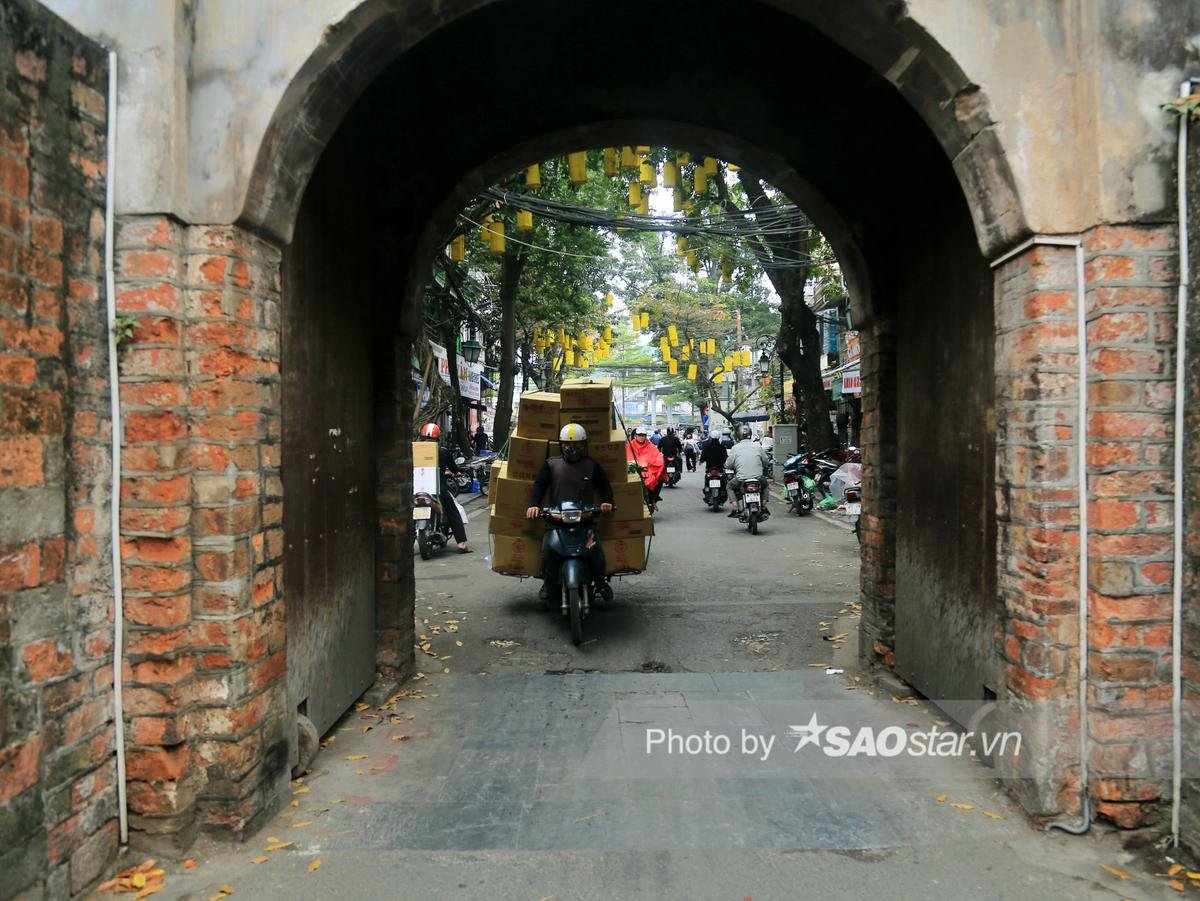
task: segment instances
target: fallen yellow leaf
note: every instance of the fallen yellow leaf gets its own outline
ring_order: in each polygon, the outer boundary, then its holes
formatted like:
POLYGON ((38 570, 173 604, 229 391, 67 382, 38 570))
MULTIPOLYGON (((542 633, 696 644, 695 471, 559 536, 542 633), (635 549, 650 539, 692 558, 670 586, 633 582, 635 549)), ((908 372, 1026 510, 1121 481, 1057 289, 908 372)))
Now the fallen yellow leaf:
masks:
POLYGON ((1167 882, 1167 886, 1178 892, 1182 892, 1185 891, 1185 885, 1181 881, 1177 880, 1171 880, 1167 882))
POLYGON ((269 844, 273 844, 278 843, 282 840, 276 837, 268 837, 267 840, 269 844))
POLYGON ((1194 871, 1187 871, 1186 875, 1188 879, 1200 881, 1200 872, 1194 871))
POLYGON ((938 795, 935 800, 940 803, 945 802, 948 796, 946 793, 941 793, 943 794, 938 795))
POLYGON ((155 882, 145 887, 135 895, 134 901, 139 901, 151 895, 159 892, 165 887, 163 883, 159 882, 155 882))
POLYGON ((306 794, 310 792, 310 788, 306 786, 305 787, 299 788, 294 791, 294 795, 301 795, 306 794))
POLYGON ((366 703, 355 703, 355 711, 360 711, 368 709, 370 705, 366 703))
POLYGON ((292 824, 292 828, 303 828, 311 825, 313 821, 304 821, 292 824))
POLYGON ((220 890, 223 894, 228 895, 234 894, 234 887, 230 884, 224 884, 220 886, 220 890))
POLYGON ((990 811, 982 811, 983 815, 988 817, 992 819, 1004 819, 1001 815, 990 811))
POLYGON ((1167 871, 1169 876, 1174 876, 1181 872, 1184 868, 1182 864, 1175 863, 1167 871))
POLYGON ((208 901, 220 901, 225 897, 224 893, 219 892, 211 896, 209 896, 208 901))
POLYGON ((190 858, 184 861, 183 866, 186 869, 190 869, 194 867, 196 863, 195 859, 190 858))
POLYGON ((297 800, 293 800, 290 805, 294 808, 298 808, 300 804, 301 803, 297 800))
POLYGON ((294 841, 289 841, 285 842, 277 842, 269 846, 265 850, 268 852, 274 852, 294 845, 294 841))
POLYGON ((368 755, 362 754, 354 754, 352 755, 346 755, 345 759, 349 761, 353 761, 362 760, 366 759, 368 755))
POLYGON ((132 875, 131 882, 133 888, 142 889, 146 884, 146 877, 144 873, 139 872, 132 875))
POLYGON ((310 873, 315 871, 320 867, 322 862, 321 859, 315 859, 309 864, 307 869, 310 873))
POLYGON ((968 811, 974 809, 974 805, 956 802, 952 802, 950 806, 954 807, 961 810, 968 811))
POLYGON ((265 862, 269 859, 265 854, 251 859, 251 863, 256 865, 265 862))
POLYGON ((1100 867, 1112 875, 1122 880, 1126 880, 1130 879, 1129 874, 1121 870, 1105 864, 1100 864, 1100 867))

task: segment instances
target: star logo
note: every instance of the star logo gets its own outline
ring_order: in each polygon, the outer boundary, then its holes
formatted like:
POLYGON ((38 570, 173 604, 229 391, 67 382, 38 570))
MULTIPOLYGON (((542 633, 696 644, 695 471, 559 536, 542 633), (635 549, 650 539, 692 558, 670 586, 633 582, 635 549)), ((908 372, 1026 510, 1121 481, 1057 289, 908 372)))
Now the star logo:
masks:
POLYGON ((820 735, 828 726, 819 724, 814 712, 807 725, 789 725, 789 737, 799 738, 795 751, 797 752, 807 744, 814 744, 820 748, 820 735))

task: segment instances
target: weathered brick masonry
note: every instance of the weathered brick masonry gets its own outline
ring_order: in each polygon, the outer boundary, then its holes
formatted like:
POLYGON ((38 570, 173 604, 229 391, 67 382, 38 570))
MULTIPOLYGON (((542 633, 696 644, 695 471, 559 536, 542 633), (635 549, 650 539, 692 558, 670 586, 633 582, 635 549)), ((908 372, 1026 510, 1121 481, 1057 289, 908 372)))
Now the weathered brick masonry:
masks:
POLYGON ((11 0, 0 5, 0 898, 28 891, 59 898, 85 890, 100 875, 117 848, 112 680, 113 623, 109 534, 110 430, 103 267, 107 54, 36 3, 11 0))
POLYGON ((284 716, 285 633, 282 602, 282 489, 280 481, 279 260, 278 250, 235 227, 185 226, 165 216, 123 218, 117 232, 118 312, 139 322, 120 364, 123 417, 122 552, 128 630, 125 673, 130 818, 135 842, 181 847, 203 826, 243 832, 264 812, 286 770, 287 747, 284 716))
MULTIPOLYGON (((1090 791, 1097 814, 1127 827, 1156 821, 1158 800, 1170 796, 1171 591, 1173 343, 1177 254, 1173 229, 1148 226, 1103 226, 1084 235, 1088 352, 1089 683, 1090 791)), ((997 270, 998 584, 1006 613, 1002 638, 1009 699, 1028 704, 1027 730, 1041 739, 1026 745, 1015 767, 1020 798, 1032 813, 1078 812, 1077 707, 1059 702, 1078 697, 1078 568, 1076 271, 1074 249, 1036 246, 997 270)))

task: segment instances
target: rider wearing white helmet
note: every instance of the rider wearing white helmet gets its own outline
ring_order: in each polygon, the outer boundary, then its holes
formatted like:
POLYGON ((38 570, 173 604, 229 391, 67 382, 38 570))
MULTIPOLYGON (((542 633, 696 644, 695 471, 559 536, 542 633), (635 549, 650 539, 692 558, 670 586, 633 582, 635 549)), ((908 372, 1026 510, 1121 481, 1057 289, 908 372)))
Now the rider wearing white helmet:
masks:
MULTIPOLYGON (((603 469, 598 463, 586 456, 587 434, 583 426, 576 423, 569 423, 560 430, 560 456, 548 459, 535 478, 526 517, 533 519, 540 515, 542 505, 555 508, 567 500, 590 506, 594 501, 594 493, 598 492, 602 500, 600 510, 606 513, 612 511, 614 498, 611 483, 603 469)), ((544 541, 541 560, 544 583, 541 593, 543 599, 556 596, 560 590, 556 580, 562 560, 544 541)), ((603 582, 606 564, 598 541, 590 550, 591 571, 603 582)))

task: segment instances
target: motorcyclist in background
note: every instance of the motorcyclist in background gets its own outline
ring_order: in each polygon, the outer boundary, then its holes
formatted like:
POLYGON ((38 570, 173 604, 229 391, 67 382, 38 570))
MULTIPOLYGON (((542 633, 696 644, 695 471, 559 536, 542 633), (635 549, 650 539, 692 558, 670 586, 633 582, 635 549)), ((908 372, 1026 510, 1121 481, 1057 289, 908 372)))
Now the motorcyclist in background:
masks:
POLYGON ((698 447, 696 438, 692 430, 688 429, 685 433, 684 442, 684 452, 686 464, 688 471, 692 472, 696 471, 696 465, 698 453, 698 447))
POLYGON ((657 511, 657 506, 660 500, 664 471, 664 461, 659 449, 648 438, 648 429, 643 426, 635 427, 633 441, 626 444, 627 459, 636 463, 641 474, 650 507, 652 513, 657 511))
POLYGON ((719 438, 718 434, 714 432, 705 443, 700 455, 700 460, 705 472, 714 469, 723 471, 727 460, 728 452, 719 438))
MULTIPOLYGON (((745 478, 761 478, 765 488, 770 479, 770 466, 766 451, 758 444, 753 441, 750 428, 744 425, 738 428, 739 440, 728 454, 727 467, 734 472, 729 484, 734 496, 740 500, 742 495, 741 486, 745 478)), ((729 518, 736 518, 742 514, 736 505, 729 513, 729 518)), ((764 490, 762 494, 765 502, 769 492, 764 490)))
POLYGON ((659 451, 664 458, 672 456, 680 458, 682 450, 682 443, 678 437, 673 427, 667 427, 665 436, 661 440, 658 445, 659 451))
POLYGON ((447 481, 442 475, 448 471, 457 475, 459 469, 454 456, 445 445, 440 443, 441 431, 437 423, 428 423, 421 428, 421 434, 423 438, 439 441, 439 471, 440 500, 444 517, 451 526, 459 553, 470 553, 466 532, 455 498, 448 490, 447 481))

